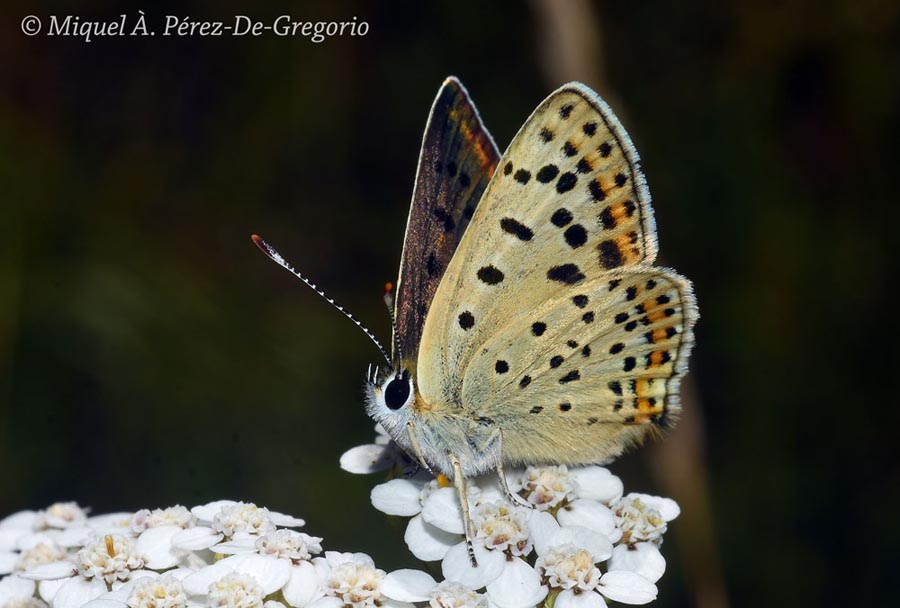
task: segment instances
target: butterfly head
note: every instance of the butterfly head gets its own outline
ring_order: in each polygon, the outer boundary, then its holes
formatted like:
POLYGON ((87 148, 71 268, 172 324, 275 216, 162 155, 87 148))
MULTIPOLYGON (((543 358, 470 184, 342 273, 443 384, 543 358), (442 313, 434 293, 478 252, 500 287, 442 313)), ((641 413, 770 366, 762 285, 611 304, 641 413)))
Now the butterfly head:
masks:
POLYGON ((370 416, 380 423, 393 435, 391 429, 404 429, 411 416, 411 410, 416 398, 416 388, 412 377, 409 371, 405 369, 390 369, 381 373, 376 367, 374 372, 367 374, 366 391, 367 410, 370 416))

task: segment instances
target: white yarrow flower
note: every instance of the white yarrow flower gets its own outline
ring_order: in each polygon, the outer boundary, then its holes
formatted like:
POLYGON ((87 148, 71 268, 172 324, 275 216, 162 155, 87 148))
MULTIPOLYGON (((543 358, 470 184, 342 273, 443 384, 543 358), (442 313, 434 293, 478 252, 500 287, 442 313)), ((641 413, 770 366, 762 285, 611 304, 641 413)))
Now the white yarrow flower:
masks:
POLYGON ((51 542, 40 542, 29 549, 21 552, 16 563, 15 569, 19 571, 27 570, 40 565, 66 560, 68 556, 65 550, 51 542))
POLYGON ((187 596, 184 590, 181 580, 172 574, 167 574, 157 578, 143 578, 136 581, 131 590, 126 603, 131 608, 184 608, 187 604, 187 596))
POLYGON ((511 489, 518 492, 535 508, 541 510, 550 510, 558 507, 565 502, 570 502, 576 498, 578 486, 575 478, 569 475, 568 468, 564 465, 539 467, 529 466, 521 475, 510 481, 511 489))
POLYGON ((239 532, 257 536, 275 531, 276 527, 269 516, 269 509, 257 507, 254 503, 239 503, 232 505, 223 506, 219 512, 214 516, 211 528, 227 537, 232 537, 239 532))
POLYGON ((252 576, 245 574, 233 572, 214 582, 209 587, 207 598, 207 605, 211 608, 263 608, 265 594, 262 588, 252 576))
POLYGON ((661 538, 667 529, 667 523, 677 517, 680 511, 674 500, 643 494, 631 493, 612 504, 617 526, 622 530, 622 543, 651 542, 661 542, 661 538))
POLYGON ((136 512, 132 517, 130 523, 131 530, 136 534, 139 534, 150 528, 162 526, 176 526, 183 529, 189 528, 195 525, 196 519, 192 513, 185 507, 180 505, 176 505, 165 509, 155 509, 151 511, 147 509, 143 509, 136 512))
POLYGON ((129 539, 120 535, 106 535, 78 551, 75 558, 75 563, 79 573, 86 579, 98 578, 110 584, 119 580, 126 580, 132 571, 142 568, 144 564, 143 559, 135 552, 133 542, 129 539))

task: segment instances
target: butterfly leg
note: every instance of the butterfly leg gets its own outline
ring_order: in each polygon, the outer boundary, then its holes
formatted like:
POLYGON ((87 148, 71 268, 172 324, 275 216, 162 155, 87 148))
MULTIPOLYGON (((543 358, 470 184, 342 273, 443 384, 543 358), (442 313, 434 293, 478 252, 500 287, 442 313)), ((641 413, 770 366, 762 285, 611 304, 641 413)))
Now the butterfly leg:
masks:
POLYGON ((502 430, 497 428, 495 440, 498 442, 498 450, 497 448, 498 457, 496 465, 496 469, 498 476, 501 488, 505 495, 508 501, 515 505, 519 505, 531 508, 533 506, 516 493, 512 492, 509 486, 503 463, 502 454, 502 430))
POLYGON ((459 460, 454 454, 449 455, 454 472, 454 482, 458 495, 463 516, 467 550, 471 563, 473 567, 478 567, 478 563, 474 553, 472 539, 474 536, 470 515, 466 483, 459 460))
POLYGON ((407 434, 412 448, 419 465, 430 473, 432 476, 437 477, 437 473, 433 470, 431 468, 423 457, 415 428, 412 422, 407 423, 407 434))

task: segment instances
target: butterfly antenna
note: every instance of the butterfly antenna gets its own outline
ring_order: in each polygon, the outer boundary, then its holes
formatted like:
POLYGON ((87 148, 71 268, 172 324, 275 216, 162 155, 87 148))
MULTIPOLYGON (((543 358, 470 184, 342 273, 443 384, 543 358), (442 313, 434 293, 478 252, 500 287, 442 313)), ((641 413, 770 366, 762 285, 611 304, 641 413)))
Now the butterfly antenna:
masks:
POLYGON ((396 324, 393 290, 393 284, 389 282, 385 284, 385 290, 383 298, 388 310, 392 331, 393 342, 397 355, 397 359, 395 368, 399 369, 403 358, 402 350, 396 324))
POLYGON ((258 248, 271 259, 299 279, 343 314, 349 319, 368 336, 377 347, 389 365, 392 363, 389 355, 383 346, 369 329, 365 326, 348 311, 338 304, 304 275, 295 269, 267 242, 259 236, 255 234, 250 237, 258 248))

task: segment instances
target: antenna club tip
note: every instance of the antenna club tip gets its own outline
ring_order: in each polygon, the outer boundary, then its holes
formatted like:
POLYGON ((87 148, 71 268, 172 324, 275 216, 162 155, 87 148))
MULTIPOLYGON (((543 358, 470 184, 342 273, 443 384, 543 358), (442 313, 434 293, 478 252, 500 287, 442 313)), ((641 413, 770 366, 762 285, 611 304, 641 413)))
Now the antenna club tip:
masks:
POLYGON ((386 295, 391 293, 393 290, 393 285, 391 282, 387 282, 384 286, 384 292, 386 295))
POLYGON ((254 233, 255 234, 251 234, 250 238, 255 244, 259 245, 261 244, 263 240, 262 239, 259 235, 254 233))

